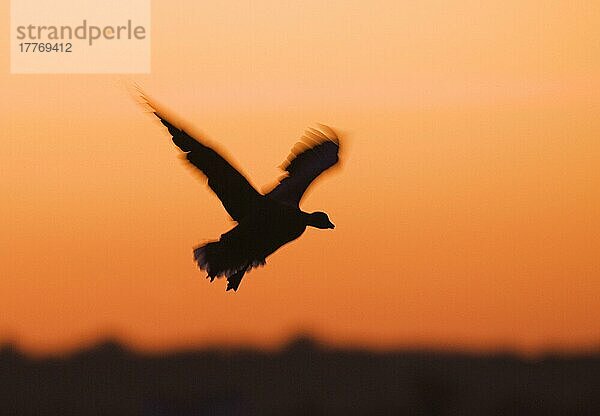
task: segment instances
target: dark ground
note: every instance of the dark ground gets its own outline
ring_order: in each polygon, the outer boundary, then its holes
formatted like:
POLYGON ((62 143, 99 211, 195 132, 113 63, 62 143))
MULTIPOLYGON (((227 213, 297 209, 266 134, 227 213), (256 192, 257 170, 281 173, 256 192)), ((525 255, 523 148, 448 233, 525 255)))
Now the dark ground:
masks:
POLYGON ((452 353, 404 351, 377 353, 361 350, 334 350, 320 347, 308 338, 299 338, 278 352, 264 352, 247 349, 215 349, 145 355, 130 351, 112 341, 60 358, 31 359, 8 344, 0 349, 0 415, 182 415, 498 415, 600 415, 600 353, 583 356, 542 356, 532 360, 525 360, 511 354, 479 355, 452 353))

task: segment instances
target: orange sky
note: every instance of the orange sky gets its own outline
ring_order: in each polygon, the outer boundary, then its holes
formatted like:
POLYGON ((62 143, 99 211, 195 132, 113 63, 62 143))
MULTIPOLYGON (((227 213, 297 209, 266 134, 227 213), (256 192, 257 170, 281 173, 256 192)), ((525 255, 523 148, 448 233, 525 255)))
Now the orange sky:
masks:
MULTIPOLYGON (((33 352, 58 351, 113 334, 142 349, 225 342, 275 346, 296 330, 308 330, 332 344, 356 343, 379 348, 422 345, 438 348, 514 348, 523 351, 590 348, 600 343, 600 42, 600 5, 528 1, 461 2, 429 1, 408 4, 392 1, 299 2, 288 6, 276 1, 226 2, 217 6, 189 0, 176 3, 153 1, 151 75, 9 75, 8 53, 1 54, 0 99, 0 194, 0 340, 11 340, 33 352), (278 177, 277 168, 307 126, 321 121, 343 132, 343 168, 322 179, 303 202, 304 210, 326 210, 337 228, 333 231, 310 230, 267 260, 267 267, 251 272, 244 280, 238 293, 225 292, 225 281, 209 284, 192 262, 192 247, 229 229, 228 217, 216 197, 182 164, 165 131, 130 99, 125 85, 134 80, 190 126, 223 146, 259 188, 278 177)), ((9 22, 9 5, 0 7, 0 20, 9 22)), ((0 48, 8 51, 8 32, 1 33, 0 48)))

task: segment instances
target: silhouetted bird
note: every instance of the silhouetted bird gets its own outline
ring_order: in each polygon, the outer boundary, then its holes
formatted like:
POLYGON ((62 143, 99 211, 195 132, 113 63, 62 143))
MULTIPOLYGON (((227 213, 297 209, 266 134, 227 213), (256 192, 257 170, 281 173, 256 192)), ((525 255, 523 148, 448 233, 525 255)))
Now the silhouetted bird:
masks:
POLYGON ((205 270, 211 282, 217 277, 227 277, 227 290, 237 290, 245 273, 255 267, 265 265, 265 258, 285 244, 299 237, 308 226, 332 230, 334 226, 324 212, 305 213, 299 207, 300 200, 307 188, 318 175, 338 162, 339 139, 332 129, 321 124, 319 129, 308 129, 282 166, 287 173, 272 190, 263 195, 253 188, 244 176, 214 150, 167 121, 163 116, 153 109, 154 113, 167 128, 175 144, 186 153, 187 160, 207 176, 209 187, 214 191, 233 220, 238 223, 234 228, 222 235, 219 240, 210 242, 194 249, 194 257, 200 269, 205 270))

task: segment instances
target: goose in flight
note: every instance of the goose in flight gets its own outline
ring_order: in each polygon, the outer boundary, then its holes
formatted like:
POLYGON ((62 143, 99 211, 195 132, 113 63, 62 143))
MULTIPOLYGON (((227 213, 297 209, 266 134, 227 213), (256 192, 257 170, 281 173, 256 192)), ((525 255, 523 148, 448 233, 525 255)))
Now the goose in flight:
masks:
POLYGON ((151 106, 153 112, 167 129, 175 145, 186 154, 187 161, 202 172, 208 178, 208 185, 218 197, 231 218, 238 223, 235 227, 220 236, 219 240, 209 242, 194 249, 194 258, 199 268, 207 272, 207 277, 211 282, 216 278, 227 277, 227 290, 237 290, 245 273, 258 266, 263 266, 267 257, 282 246, 300 237, 308 226, 324 229, 333 229, 334 225, 324 212, 303 212, 299 206, 303 194, 315 178, 338 162, 339 140, 335 132, 323 124, 317 129, 308 129, 281 167, 286 173, 271 190, 263 195, 256 190, 241 173, 232 166, 226 159, 200 140, 191 136, 170 122, 151 106))

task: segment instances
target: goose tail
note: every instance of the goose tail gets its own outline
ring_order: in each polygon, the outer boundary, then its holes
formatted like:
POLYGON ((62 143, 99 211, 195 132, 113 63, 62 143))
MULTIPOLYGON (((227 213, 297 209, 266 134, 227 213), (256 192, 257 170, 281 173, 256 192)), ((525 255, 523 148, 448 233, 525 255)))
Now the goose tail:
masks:
POLYGON ((216 278, 226 277, 228 282, 226 290, 237 290, 245 273, 254 267, 265 265, 265 260, 252 260, 238 259, 221 241, 214 241, 205 244, 194 249, 194 259, 200 269, 206 271, 207 277, 211 282, 216 278))

